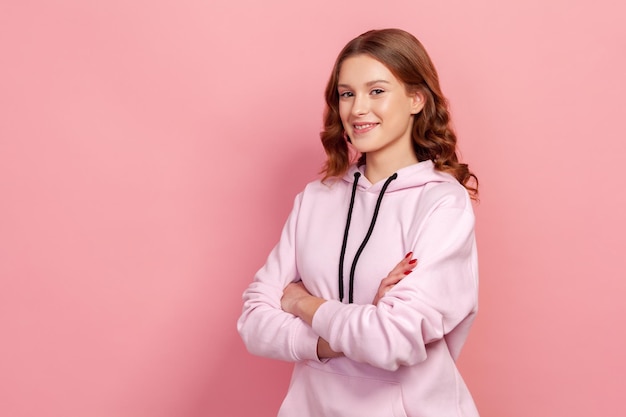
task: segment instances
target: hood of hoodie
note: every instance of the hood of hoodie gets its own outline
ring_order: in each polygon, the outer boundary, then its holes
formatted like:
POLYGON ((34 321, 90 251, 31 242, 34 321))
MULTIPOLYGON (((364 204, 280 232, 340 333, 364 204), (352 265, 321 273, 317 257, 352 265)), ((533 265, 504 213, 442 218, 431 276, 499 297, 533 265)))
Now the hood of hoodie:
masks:
POLYGON ((373 232, 384 196, 393 192, 407 189, 420 187, 433 182, 456 182, 455 178, 448 174, 436 171, 433 162, 428 160, 404 167, 385 179, 373 184, 364 176, 365 166, 351 166, 343 179, 348 183, 352 191, 348 211, 339 263, 338 291, 340 300, 344 301, 344 265, 345 257, 356 193, 359 189, 363 192, 377 194, 377 201, 368 230, 354 257, 350 269, 349 275, 348 304, 353 302, 355 270, 359 259, 373 232))
MULTIPOLYGON (((420 187, 433 182, 457 182, 457 180, 450 174, 436 170, 434 164, 431 160, 428 160, 413 164, 396 171, 397 178, 389 183, 384 193, 388 193, 405 189, 410 188, 420 187)), ((350 184, 354 183, 354 174, 359 171, 361 175, 358 181, 357 188, 363 191, 379 194, 382 189, 387 179, 383 179, 373 184, 365 177, 365 165, 358 166, 352 165, 343 177, 342 180, 350 184)))

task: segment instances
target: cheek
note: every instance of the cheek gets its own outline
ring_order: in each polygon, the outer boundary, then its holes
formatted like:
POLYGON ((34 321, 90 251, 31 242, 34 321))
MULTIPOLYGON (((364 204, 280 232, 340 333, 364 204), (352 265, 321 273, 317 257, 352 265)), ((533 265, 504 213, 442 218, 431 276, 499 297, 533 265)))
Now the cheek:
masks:
POLYGON ((412 117, 410 113, 410 109, 407 107, 406 102, 399 100, 390 100, 382 102, 381 101, 375 111, 382 120, 386 121, 387 128, 391 128, 401 130, 405 130, 412 117))
POLYGON ((382 117, 384 117, 388 120, 393 120, 402 123, 406 119, 411 118, 411 109, 406 100, 396 98, 392 100, 381 100, 377 105, 376 112, 382 117))
POLYGON ((370 106, 370 111, 374 113, 378 116, 382 118, 388 118, 393 117, 398 114, 399 109, 398 105, 398 101, 396 97, 387 96, 385 97, 381 97, 375 100, 372 100, 370 106))
POLYGON ((386 100, 384 104, 385 106, 385 111, 396 114, 410 114, 410 103, 406 97, 394 96, 392 100, 386 100))

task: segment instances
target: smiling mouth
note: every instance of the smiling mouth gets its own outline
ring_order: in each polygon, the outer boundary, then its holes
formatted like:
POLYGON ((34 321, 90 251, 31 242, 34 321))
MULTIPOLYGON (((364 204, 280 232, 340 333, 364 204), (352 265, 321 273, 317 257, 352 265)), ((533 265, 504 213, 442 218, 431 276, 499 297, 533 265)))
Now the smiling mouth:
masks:
POLYGON ((353 125, 353 126, 355 133, 361 133, 366 132, 372 129, 378 125, 378 123, 367 123, 363 124, 358 124, 353 125))

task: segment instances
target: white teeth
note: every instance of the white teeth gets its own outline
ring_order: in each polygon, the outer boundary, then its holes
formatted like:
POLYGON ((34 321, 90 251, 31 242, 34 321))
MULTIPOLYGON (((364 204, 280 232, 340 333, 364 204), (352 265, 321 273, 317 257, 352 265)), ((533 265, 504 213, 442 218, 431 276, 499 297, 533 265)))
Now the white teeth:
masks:
POLYGON ((374 126, 374 124, 364 124, 362 125, 354 125, 355 130, 360 130, 369 128, 374 126))

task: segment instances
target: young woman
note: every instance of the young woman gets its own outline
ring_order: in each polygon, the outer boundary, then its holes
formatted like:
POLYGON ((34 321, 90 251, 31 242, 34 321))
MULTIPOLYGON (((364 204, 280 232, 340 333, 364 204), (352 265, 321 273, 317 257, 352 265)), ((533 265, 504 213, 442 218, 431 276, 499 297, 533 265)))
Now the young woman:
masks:
POLYGON ((477 259, 471 198, 476 196, 477 178, 457 159, 456 140, 434 66, 420 42, 407 32, 395 29, 369 31, 349 42, 339 54, 326 89, 326 108, 321 138, 328 157, 322 180, 311 183, 298 195, 279 242, 244 294, 244 307, 237 327, 250 353, 296 362, 289 390, 278 415, 284 417, 478 416, 477 410, 455 363, 476 314, 478 284, 477 259))

